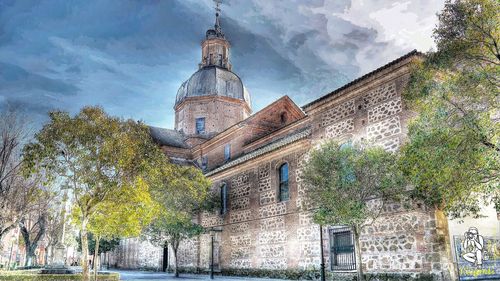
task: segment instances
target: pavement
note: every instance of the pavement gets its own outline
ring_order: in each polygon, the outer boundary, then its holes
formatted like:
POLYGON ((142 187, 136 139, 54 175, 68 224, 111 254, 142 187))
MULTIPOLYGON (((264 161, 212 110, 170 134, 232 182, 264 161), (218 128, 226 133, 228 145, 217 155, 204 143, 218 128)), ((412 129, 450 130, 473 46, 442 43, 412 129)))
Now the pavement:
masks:
MULTIPOLYGON (((199 275, 185 274, 181 274, 179 278, 174 277, 173 273, 154 272, 142 271, 115 270, 114 270, 108 270, 111 272, 118 272, 120 275, 120 280, 137 281, 144 281, 167 280, 192 281, 207 280, 211 280, 208 275, 199 275)), ((274 279, 259 278, 237 277, 233 277, 219 276, 215 275, 214 278, 215 281, 265 281, 288 281, 290 280, 274 279)))

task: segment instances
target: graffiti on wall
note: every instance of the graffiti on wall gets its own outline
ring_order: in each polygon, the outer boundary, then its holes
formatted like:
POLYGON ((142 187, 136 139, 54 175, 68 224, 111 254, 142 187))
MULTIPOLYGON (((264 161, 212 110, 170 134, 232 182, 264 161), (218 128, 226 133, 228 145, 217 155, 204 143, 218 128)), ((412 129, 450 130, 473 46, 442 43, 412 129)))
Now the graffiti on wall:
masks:
POLYGON ((462 236, 454 236, 454 240, 456 259, 458 265, 460 280, 477 280, 500 279, 500 238, 483 236, 479 233, 478 229, 474 227, 470 227, 468 231, 462 236))

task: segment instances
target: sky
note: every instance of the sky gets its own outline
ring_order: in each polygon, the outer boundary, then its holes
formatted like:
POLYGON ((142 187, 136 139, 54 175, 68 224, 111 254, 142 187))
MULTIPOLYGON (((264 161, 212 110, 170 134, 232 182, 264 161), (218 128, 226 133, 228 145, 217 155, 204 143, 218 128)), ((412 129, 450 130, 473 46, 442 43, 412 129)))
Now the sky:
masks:
MULTIPOLYGON (((77 113, 82 106, 99 105, 112 115, 141 120, 150 125, 173 128, 175 96, 180 85, 196 71, 201 58, 200 44, 207 29, 214 25, 214 2, 209 0, 0 0, 0 110, 14 107, 39 124, 47 120, 47 112, 56 109, 77 113)), ((432 38, 432 31, 437 21, 436 13, 442 9, 445 0, 271 0, 225 0, 222 5, 221 26, 232 46, 231 57, 234 72, 240 76, 252 97, 252 106, 254 113, 284 95, 288 95, 300 106, 328 93, 350 81, 395 59, 414 49, 424 52, 435 48, 432 38)))

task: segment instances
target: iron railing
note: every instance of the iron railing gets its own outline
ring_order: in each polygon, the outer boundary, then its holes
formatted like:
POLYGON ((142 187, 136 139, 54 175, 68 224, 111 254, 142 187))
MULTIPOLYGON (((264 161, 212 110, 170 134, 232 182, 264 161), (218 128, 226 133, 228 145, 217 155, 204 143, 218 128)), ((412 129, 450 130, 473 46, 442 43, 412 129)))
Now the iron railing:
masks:
POLYGON ((349 271, 356 270, 356 262, 354 241, 354 237, 352 232, 350 228, 346 227, 340 228, 329 229, 330 245, 330 263, 332 271, 349 271))

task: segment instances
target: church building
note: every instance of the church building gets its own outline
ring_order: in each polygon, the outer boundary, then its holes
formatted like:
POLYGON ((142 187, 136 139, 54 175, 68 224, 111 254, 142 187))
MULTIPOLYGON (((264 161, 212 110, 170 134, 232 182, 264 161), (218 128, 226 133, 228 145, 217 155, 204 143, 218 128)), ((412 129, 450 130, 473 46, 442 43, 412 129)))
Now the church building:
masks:
MULTIPOLYGON (((395 152, 405 140, 408 119, 413 115, 407 109, 401 94, 409 78, 411 61, 422 59, 420 52, 412 51, 307 104, 299 106, 289 96, 284 96, 257 112, 252 112, 251 95, 233 69, 230 60, 230 43, 223 32, 217 11, 214 28, 208 30, 201 44, 201 60, 198 70, 180 86, 175 99, 175 129, 151 127, 151 135, 174 163, 195 165, 200 168, 220 192, 222 203, 219 212, 199 214, 198 222, 208 230, 213 230, 183 243, 178 250, 179 264, 183 269, 201 272, 209 270, 211 254, 211 239, 214 234, 214 255, 216 271, 227 273, 236 270, 318 270, 320 266, 320 227, 312 221, 311 214, 301 208, 306 189, 302 182, 301 173, 308 150, 327 140, 336 140, 340 142, 365 142, 395 152)), ((385 207, 382 216, 361 233, 361 265, 356 263, 352 234, 348 228, 337 226, 323 227, 323 250, 326 270, 330 272, 352 272, 360 265, 369 273, 404 273, 416 276, 433 274, 440 278, 455 275, 447 219, 424 205, 416 202, 410 207, 395 203, 385 207)), ((160 249, 138 239, 125 239, 110 257, 110 264, 122 268, 147 268, 161 270, 174 261, 168 249, 160 249)))

